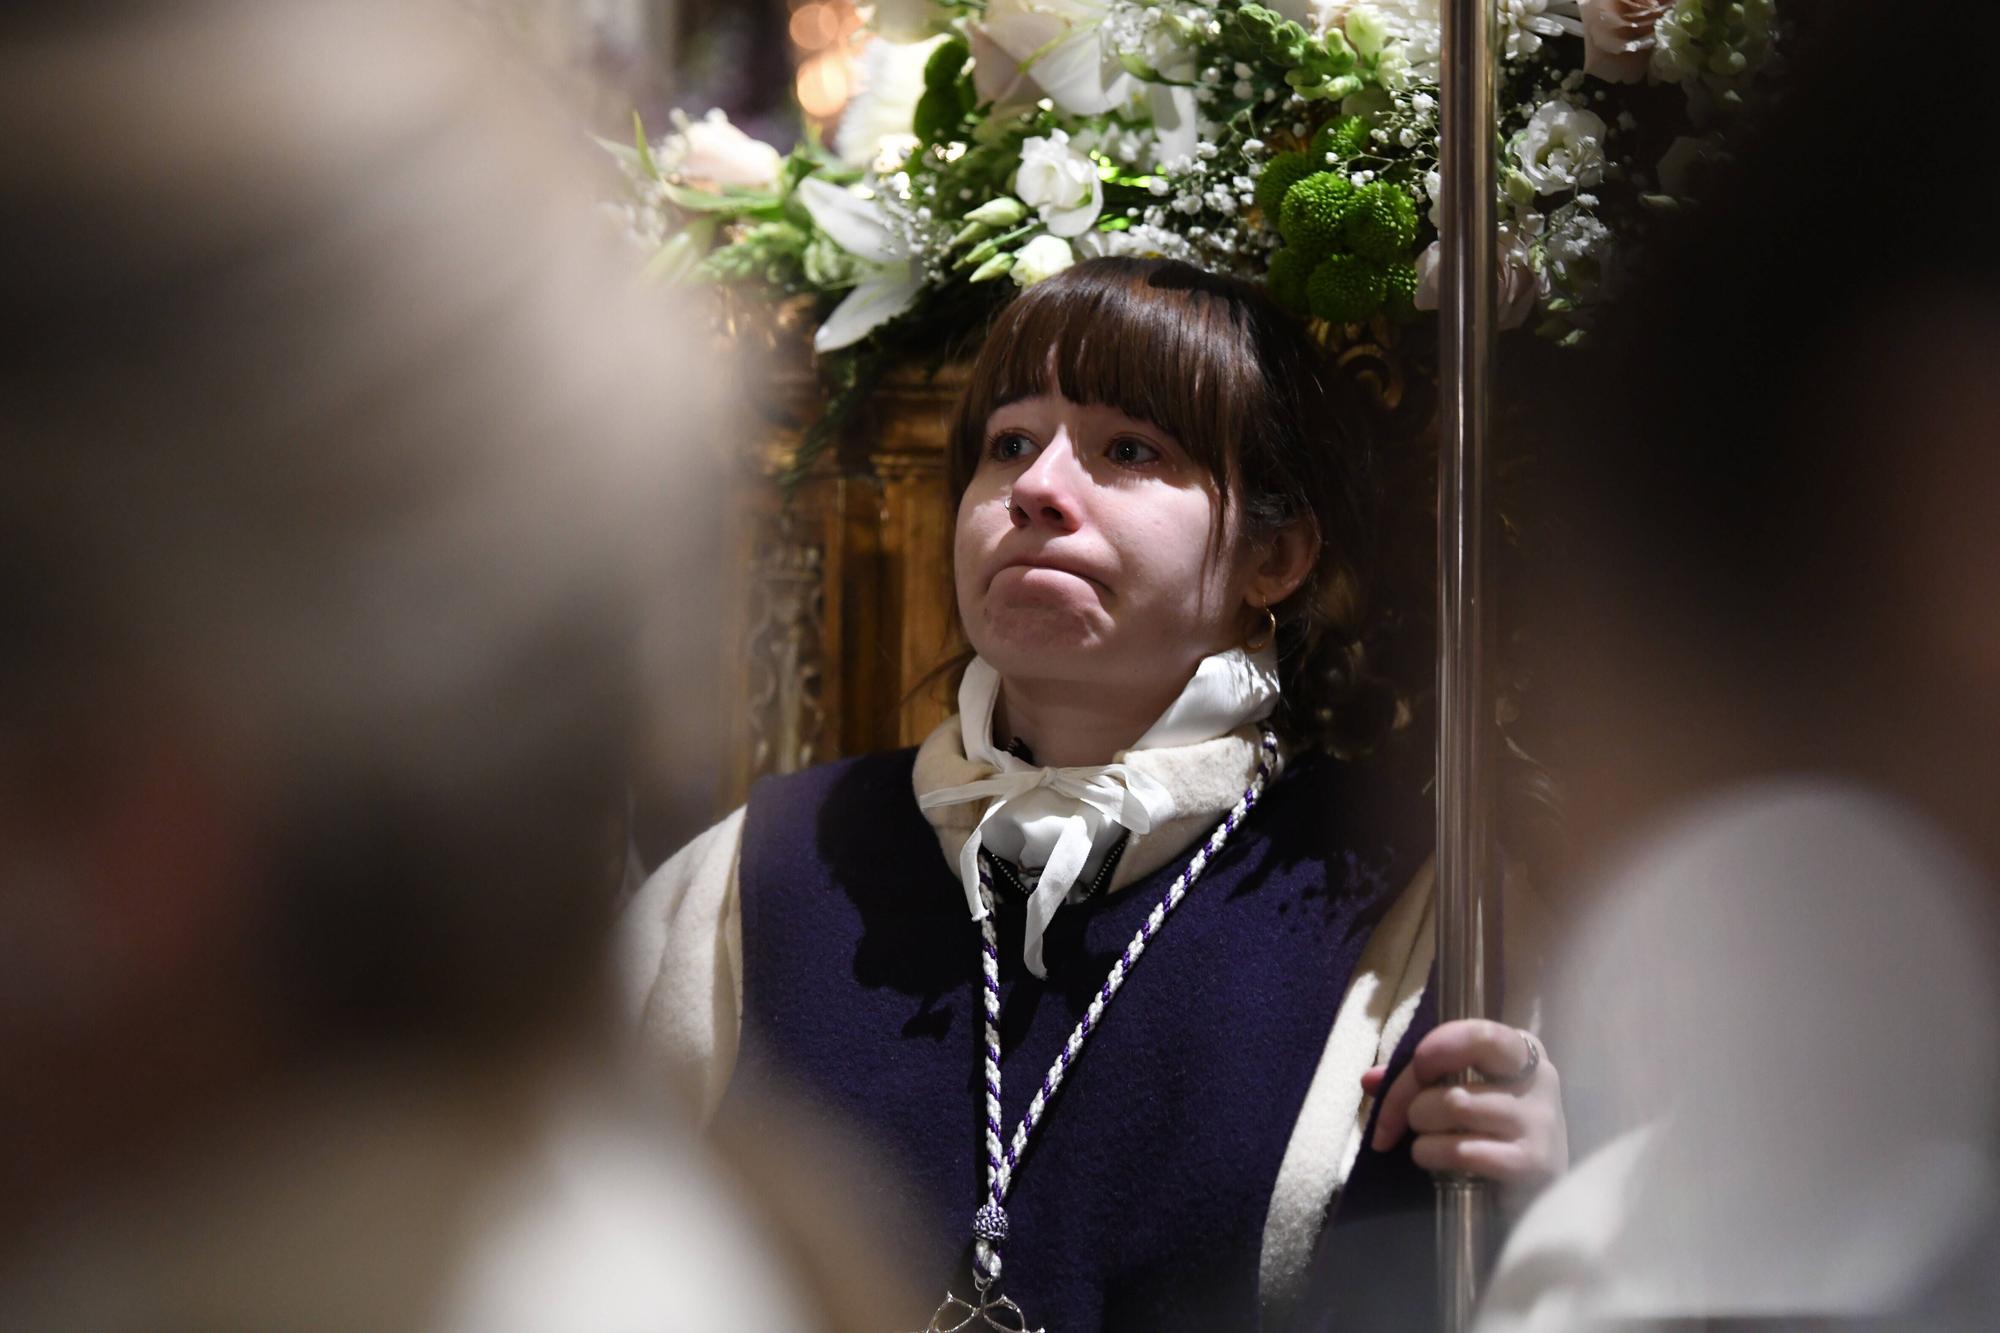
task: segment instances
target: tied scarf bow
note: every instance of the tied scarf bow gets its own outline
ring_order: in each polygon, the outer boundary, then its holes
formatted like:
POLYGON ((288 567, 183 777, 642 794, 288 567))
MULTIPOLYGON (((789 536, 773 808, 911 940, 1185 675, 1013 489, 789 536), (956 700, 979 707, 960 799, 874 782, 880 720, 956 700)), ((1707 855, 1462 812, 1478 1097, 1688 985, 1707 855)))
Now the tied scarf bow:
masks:
POLYGON ((987 916, 980 883, 978 858, 989 823, 1029 795, 1043 788, 1077 803, 1075 812, 1061 817, 1062 827, 1026 908, 1024 964, 1038 977, 1046 977, 1042 945, 1046 927, 1081 875, 1093 847, 1090 811, 1136 834, 1144 834, 1175 813, 1173 797, 1158 780, 1124 763, 1101 766, 1066 768, 1043 767, 1001 772, 972 782, 927 793, 918 802, 925 809, 992 798, 960 850, 959 869, 973 921, 987 916))

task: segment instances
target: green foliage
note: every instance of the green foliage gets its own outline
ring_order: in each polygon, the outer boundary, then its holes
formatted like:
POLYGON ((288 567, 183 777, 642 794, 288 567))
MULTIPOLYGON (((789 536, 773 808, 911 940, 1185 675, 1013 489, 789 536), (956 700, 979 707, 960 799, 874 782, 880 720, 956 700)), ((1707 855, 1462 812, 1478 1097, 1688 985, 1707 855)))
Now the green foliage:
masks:
POLYGON ((972 271, 967 281, 975 284, 992 280, 1008 274, 1012 270, 1017 258, 1011 253, 997 253, 988 258, 972 271))
POLYGON ((654 180, 661 180, 661 173, 651 151, 640 112, 635 108, 633 112, 633 125, 635 138, 637 163, 647 177, 654 180))
POLYGON ((642 270, 643 275, 650 280, 672 283, 684 280, 693 272, 713 243, 717 222, 711 218, 695 218, 687 226, 667 239, 642 270))
POLYGON ((1418 275, 1416 265, 1408 260, 1399 260, 1387 264, 1385 272, 1384 308, 1391 317, 1400 321, 1411 319, 1416 315, 1415 298, 1418 286, 1418 275))
POLYGON ((811 286, 824 290, 835 290, 852 285, 860 278, 856 261, 824 235, 815 235, 804 246, 801 261, 803 275, 811 286))
POLYGON ((782 219, 752 224, 735 237, 733 242, 712 251, 688 273, 691 280, 721 282, 760 281, 784 290, 797 286, 813 239, 811 228, 782 219))
POLYGON ((1215 15, 1222 28, 1219 44, 1226 53, 1243 61, 1267 63, 1288 70, 1301 64, 1312 41, 1302 26, 1269 9, 1254 3, 1245 3, 1235 10, 1219 9, 1215 15))
POLYGON ((666 197, 678 207, 689 212, 712 212, 730 214, 739 214, 777 203, 775 195, 738 191, 715 193, 699 190, 662 180, 658 185, 666 197))
POLYGON ((956 88, 967 73, 970 56, 968 44, 963 38, 954 37, 939 45, 928 58, 924 72, 924 84, 927 89, 956 88))
POLYGON ((1011 195, 989 200, 965 214, 968 223, 999 228, 1008 228, 1017 225, 1026 218, 1028 211, 1026 205, 1011 195))
POLYGON ((1282 152, 1269 159, 1257 181, 1254 199, 1269 225, 1276 226, 1285 196, 1292 186, 1314 171, 1314 162, 1307 154, 1298 152, 1282 152))
POLYGON ((1312 314, 1331 323, 1343 324, 1364 322, 1382 308, 1385 291, 1386 277, 1384 265, 1357 255, 1334 254, 1323 260, 1312 272, 1307 285, 1307 302, 1312 314))
POLYGON ((1285 82, 1297 93, 1308 100, 1338 100, 1359 92, 1364 82, 1356 70, 1356 55, 1338 28, 1329 28, 1322 42, 1308 43, 1303 59, 1285 74, 1285 82))
POLYGON ((951 142, 956 136, 966 111, 955 87, 929 88, 920 97, 915 106, 912 122, 912 130, 921 142, 928 144, 951 142))
POLYGON ((1312 267, 1298 250, 1283 247, 1272 254, 1269 261, 1268 284, 1273 297, 1279 304, 1296 313, 1304 313, 1307 308, 1306 286, 1312 267))
POLYGON ((1403 189, 1385 182, 1375 182, 1356 190, 1341 222, 1340 237, 1348 249, 1377 261, 1388 261, 1405 255, 1416 237, 1417 212, 1413 201, 1403 189))
POLYGON ((824 361, 823 387, 827 394, 825 411, 804 430, 788 470, 780 477, 781 487, 788 497, 805 478, 821 453, 838 439, 841 432, 857 414, 892 363, 893 351, 878 345, 866 351, 853 351, 824 361))
POLYGON ((1280 214, 1279 231, 1285 241, 1313 260, 1323 258, 1340 243, 1343 222, 1356 194, 1355 186, 1343 175, 1331 172, 1317 172, 1298 181, 1285 195, 1280 214))
POLYGON ((954 37, 940 45, 927 60, 924 72, 925 91, 915 106, 912 130, 923 143, 934 145, 962 139, 963 120, 974 110, 976 99, 969 73, 969 48, 963 39, 954 37))
POLYGON ((1324 125, 1313 135, 1308 151, 1314 169, 1322 169, 1331 164, 1345 164, 1367 151, 1372 126, 1367 118, 1359 115, 1342 115, 1324 125))
POLYGON ((1215 41, 1226 58, 1279 71, 1290 89, 1311 100, 1338 99, 1359 90, 1363 83, 1356 73, 1356 55, 1339 28, 1331 28, 1318 39, 1296 22, 1256 3, 1245 3, 1234 9, 1219 8, 1214 15, 1222 30, 1215 41))

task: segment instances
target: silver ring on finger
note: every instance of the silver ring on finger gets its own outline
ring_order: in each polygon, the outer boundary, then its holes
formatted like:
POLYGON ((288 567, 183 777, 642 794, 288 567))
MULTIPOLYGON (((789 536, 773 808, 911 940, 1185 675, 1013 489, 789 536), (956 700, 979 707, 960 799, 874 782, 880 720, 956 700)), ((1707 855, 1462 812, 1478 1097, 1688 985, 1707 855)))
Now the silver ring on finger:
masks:
POLYGON ((1516 1029, 1524 1044, 1526 1055, 1521 1068, 1512 1075, 1500 1081, 1503 1086, 1516 1087, 1524 1086, 1532 1082, 1543 1059, 1540 1043, 1532 1033, 1525 1029, 1516 1029))

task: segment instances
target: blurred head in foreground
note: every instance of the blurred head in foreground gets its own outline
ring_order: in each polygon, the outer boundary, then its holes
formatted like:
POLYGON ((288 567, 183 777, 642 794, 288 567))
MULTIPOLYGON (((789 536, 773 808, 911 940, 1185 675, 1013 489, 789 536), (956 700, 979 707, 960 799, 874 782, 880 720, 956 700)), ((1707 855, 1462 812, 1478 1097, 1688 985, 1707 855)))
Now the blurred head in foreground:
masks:
POLYGON ((1559 567, 1551 632, 1590 745, 1573 793, 1587 835, 1615 833, 1660 800, 1773 767, 1837 771, 1915 793, 2000 862, 1985 806, 2000 777, 2000 620, 1984 590, 2000 568, 2000 526, 1990 521, 2000 465, 1993 443, 2000 416, 2000 254, 1989 233, 2000 190, 1991 173, 1963 170, 1988 155, 2000 117, 1982 79, 2000 30, 1993 7, 1926 3, 1886 11, 1858 0, 1825 0, 1791 14, 1799 28, 1774 118, 1742 156, 1714 168, 1712 187, 1615 310, 1600 342, 1545 399, 1561 420, 1564 459, 1556 515, 1575 543, 1559 567), (1927 91, 1921 127, 1854 107, 1855 89, 1889 70, 1911 70, 1927 91))
POLYGON ((1565 455, 1558 517, 1576 546, 1549 588, 1574 747, 1572 815, 1597 888, 1553 999, 1555 1021, 1573 1030, 1565 1076, 1584 1113, 1628 1131, 1545 1196, 1518 1231, 1487 1308, 1490 1329, 1633 1327, 1619 1320, 1721 1316, 1886 1317, 1930 1304, 1934 1327, 1985 1327, 1991 1298, 1958 1307, 1949 1265, 1971 1249, 1989 1271, 2000 1186, 2000 991, 1993 959, 1994 792, 2000 785, 2000 626, 1989 587, 2000 566, 1992 497, 2000 483, 2000 331, 1992 175, 1962 168, 1989 155, 1996 121, 1984 66, 2000 35, 1992 6, 1911 5, 1886 22, 1878 6, 1832 1, 1802 15, 1786 101, 1620 308, 1557 402, 1565 455), (1927 98, 1922 132, 1855 107, 1854 92, 1880 71, 1920 71, 1927 98), (1842 224, 1861 174, 1874 198, 1907 200, 1896 225, 1842 224))
POLYGON ((676 552, 651 543, 705 505, 694 416, 648 387, 701 382, 651 293, 637 293, 570 164, 588 160, 561 123, 533 113, 453 8, 342 2, 47 6, 0 20, 0 112, 10 165, 0 182, 0 309, 11 330, 0 386, 0 1069, 0 1253, 93 1185, 116 1180, 194 1133, 227 1134, 244 1108, 305 1078, 362 1065, 499 1063, 588 1007, 617 874, 626 752, 638 733, 639 584, 676 552))

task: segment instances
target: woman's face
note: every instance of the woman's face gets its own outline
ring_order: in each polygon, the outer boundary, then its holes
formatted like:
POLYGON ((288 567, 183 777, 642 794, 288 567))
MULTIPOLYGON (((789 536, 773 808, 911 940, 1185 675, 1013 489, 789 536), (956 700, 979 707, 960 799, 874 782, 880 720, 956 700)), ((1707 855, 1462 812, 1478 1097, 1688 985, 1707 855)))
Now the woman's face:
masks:
POLYGON ((978 466, 958 508, 955 547, 957 605, 971 645, 1007 680, 1118 684, 1157 691, 1185 680, 1203 657, 1241 641, 1252 576, 1248 561, 1232 557, 1236 525, 1223 514, 1214 478, 1165 431, 1105 405, 1080 405, 1054 394, 1008 403, 989 416, 978 466), (1229 522, 1219 546, 1213 539, 1220 522, 1229 522))

